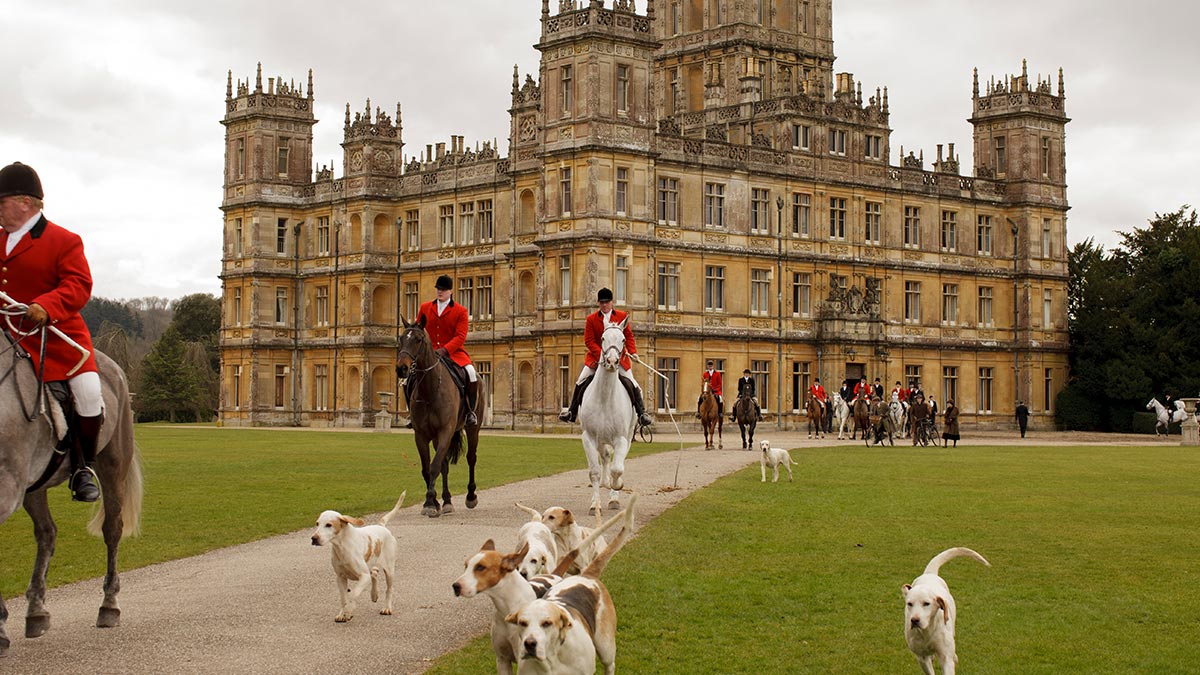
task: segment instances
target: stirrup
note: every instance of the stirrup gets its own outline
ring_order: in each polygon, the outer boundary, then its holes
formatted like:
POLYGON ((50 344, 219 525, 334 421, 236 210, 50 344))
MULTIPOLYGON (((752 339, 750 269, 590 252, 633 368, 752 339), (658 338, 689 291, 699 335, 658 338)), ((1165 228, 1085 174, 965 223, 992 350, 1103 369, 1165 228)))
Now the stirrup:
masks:
POLYGON ((559 413, 558 418, 561 421, 565 423, 573 423, 575 420, 575 415, 573 415, 569 409, 564 409, 559 413))
POLYGON ((68 482, 68 486, 71 492, 72 501, 91 503, 97 501, 100 495, 98 484, 99 478, 92 467, 85 465, 73 472, 68 482))
POLYGON ((653 420, 648 413, 642 413, 638 418, 638 424, 643 427, 647 427, 652 426, 653 420))

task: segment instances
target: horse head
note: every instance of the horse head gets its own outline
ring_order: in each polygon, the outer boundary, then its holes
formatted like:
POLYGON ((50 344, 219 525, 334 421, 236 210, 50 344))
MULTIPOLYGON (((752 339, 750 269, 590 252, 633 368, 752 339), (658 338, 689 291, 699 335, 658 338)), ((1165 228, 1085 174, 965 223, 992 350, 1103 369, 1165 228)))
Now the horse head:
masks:
POLYGON ((399 352, 397 359, 397 375, 401 378, 407 378, 410 369, 417 368, 424 368, 433 361, 432 347, 428 334, 425 330, 426 320, 422 314, 417 321, 410 323, 402 317, 401 318, 404 330, 400 337, 398 346, 399 352))
POLYGON ((620 366, 621 359, 625 352, 625 340, 624 331, 629 319, 627 317, 619 323, 607 325, 603 332, 601 342, 601 355, 600 364, 606 369, 611 371, 620 366))

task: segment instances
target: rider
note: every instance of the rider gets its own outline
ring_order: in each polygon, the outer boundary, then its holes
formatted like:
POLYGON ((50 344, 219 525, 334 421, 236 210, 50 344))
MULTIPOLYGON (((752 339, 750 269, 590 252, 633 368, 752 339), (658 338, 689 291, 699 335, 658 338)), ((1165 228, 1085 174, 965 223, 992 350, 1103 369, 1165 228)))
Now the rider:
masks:
POLYGON ((896 381, 893 389, 891 393, 897 396, 898 400, 902 403, 906 402, 908 397, 908 389, 903 387, 900 381, 896 381))
MULTIPOLYGON (((613 292, 607 288, 601 288, 596 296, 600 309, 588 316, 585 322, 584 340, 588 350, 584 364, 575 386, 570 407, 559 414, 559 419, 564 422, 575 422, 585 389, 593 377, 601 356, 602 333, 607 325, 620 323, 627 318, 627 314, 613 307, 613 292)), ((627 323, 624 329, 625 349, 626 353, 621 356, 620 380, 628 392, 638 416, 638 423, 642 426, 649 426, 654 422, 645 411, 641 388, 630 372, 632 364, 631 357, 638 355, 631 324, 627 323)))
MULTIPOLYGON (((756 398, 756 383, 751 374, 750 369, 744 369, 743 376, 739 379, 737 384, 738 390, 738 398, 748 397, 753 403, 755 407, 756 417, 756 421, 762 422, 761 409, 756 398)), ((731 421, 736 422, 736 409, 731 415, 731 421)))
POLYGON ((452 296, 453 282, 448 275, 440 275, 435 282, 436 299, 423 303, 420 307, 418 317, 425 316, 425 329, 437 354, 448 359, 465 370, 468 380, 466 388, 467 412, 465 422, 466 426, 474 426, 479 423, 475 410, 479 387, 478 375, 464 346, 468 332, 469 320, 466 308, 454 302, 452 296))
POLYGON ((854 386, 854 396, 856 399, 861 397, 865 401, 869 401, 872 392, 866 378, 862 377, 859 383, 854 386))
POLYGON ((814 379, 814 383, 810 387, 810 393, 813 399, 816 400, 821 410, 821 418, 825 419, 828 405, 827 395, 822 385, 819 377, 814 379))
MULTIPOLYGON (((702 376, 702 393, 705 382, 709 390, 713 393, 717 400, 719 414, 723 416, 722 374, 714 369, 715 362, 711 359, 706 362, 706 369, 702 376)), ((700 420, 700 405, 703 398, 703 392, 698 399, 697 406, 696 418, 700 420)))
POLYGON ((883 386, 881 383, 880 378, 876 377, 872 385, 872 395, 878 397, 882 400, 884 396, 883 386))
POLYGON ((18 162, 0 169, 0 242, 0 287, 29 308, 17 328, 23 332, 44 325, 52 325, 90 352, 87 359, 77 372, 68 374, 80 358, 80 353, 58 336, 50 336, 44 346, 46 359, 39 364, 42 334, 36 331, 20 341, 46 382, 67 380, 74 400, 76 440, 71 449, 73 472, 68 484, 74 501, 94 502, 100 497, 93 469, 103 417, 101 382, 92 349, 91 336, 80 312, 91 296, 92 280, 82 241, 79 236, 48 221, 42 212, 44 193, 39 177, 31 167, 18 162))

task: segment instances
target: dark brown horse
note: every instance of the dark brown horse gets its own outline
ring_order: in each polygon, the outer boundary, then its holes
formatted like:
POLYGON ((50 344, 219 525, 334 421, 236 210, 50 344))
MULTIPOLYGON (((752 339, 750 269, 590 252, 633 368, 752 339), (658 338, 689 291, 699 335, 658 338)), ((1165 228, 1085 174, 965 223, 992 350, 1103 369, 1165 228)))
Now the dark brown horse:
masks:
POLYGON ((402 317, 404 331, 400 339, 396 373, 406 380, 405 390, 417 449, 422 463, 422 475, 426 483, 427 491, 422 514, 433 518, 453 511, 448 481, 449 464, 457 462, 461 453, 464 433, 467 441, 467 459, 469 470, 466 505, 470 509, 477 505, 475 470, 479 432, 487 405, 486 389, 481 386, 475 409, 479 424, 466 426, 466 403, 447 363, 435 354, 422 317, 412 325, 402 317), (435 485, 438 472, 442 475, 443 489, 441 506, 437 499, 435 485), (430 454, 431 441, 435 449, 431 460, 430 454))
POLYGON ((721 437, 723 422, 716 397, 706 386, 704 391, 701 395, 700 412, 700 419, 705 438, 705 450, 713 449, 713 442, 715 437, 717 450, 723 448, 721 437))
POLYGON ((812 439, 815 427, 816 436, 819 440, 822 436, 824 416, 822 406, 812 395, 807 396, 806 413, 808 424, 808 437, 812 439))
POLYGON ((754 434, 757 423, 757 412, 752 398, 748 396, 740 396, 734 404, 733 412, 739 426, 742 438, 742 447, 747 450, 752 449, 754 434))
POLYGON ((862 439, 866 440, 870 431, 869 410, 869 404, 865 396, 859 395, 854 400, 852 407, 852 413, 855 427, 852 436, 852 440, 856 438, 861 430, 862 439))

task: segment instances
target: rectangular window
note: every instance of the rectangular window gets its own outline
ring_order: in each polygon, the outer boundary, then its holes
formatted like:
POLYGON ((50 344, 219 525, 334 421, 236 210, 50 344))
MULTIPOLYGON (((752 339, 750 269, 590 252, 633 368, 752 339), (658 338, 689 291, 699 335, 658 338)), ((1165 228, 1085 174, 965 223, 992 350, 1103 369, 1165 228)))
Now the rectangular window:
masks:
POLYGON ((906 248, 920 248, 920 207, 912 206, 905 206, 904 212, 903 246, 906 248))
POLYGON ((980 256, 991 256, 993 248, 993 233, 991 216, 987 215, 979 215, 977 219, 977 254, 980 256))
POLYGON ((809 389, 811 380, 811 366, 810 362, 792 362, 792 394, 791 396, 792 404, 791 408, 793 413, 798 413, 802 412, 805 401, 805 396, 809 389))
POLYGON ((979 287, 978 292, 978 322, 980 327, 991 327, 994 325, 993 314, 993 289, 990 287, 979 287))
POLYGON ((287 252, 287 235, 288 231, 287 220, 286 218, 278 218, 277 223, 276 252, 279 255, 285 255, 287 252))
POLYGON ((236 326, 242 326, 242 289, 235 287, 233 295, 233 305, 232 309, 233 315, 233 319, 232 323, 236 326))
POLYGON ((751 369, 751 376, 755 382, 756 386, 757 397, 763 412, 767 412, 770 398, 769 393, 769 384, 770 360, 751 360, 750 371, 751 369))
POLYGON ((913 281, 905 281, 905 295, 904 318, 905 323, 921 323, 921 311, 920 302, 921 282, 913 281))
POLYGON ((656 393, 656 406, 657 412, 663 413, 676 411, 677 395, 676 397, 679 365, 677 358, 661 358, 657 359, 657 369, 662 373, 656 393))
POLYGON ((921 376, 921 365, 905 365, 905 382, 911 387, 920 386, 921 376))
POLYGON ((1050 174, 1051 146, 1051 140, 1047 137, 1043 137, 1041 140, 1041 173, 1043 177, 1048 178, 1050 174))
POLYGON ((846 134, 845 130, 829 129, 828 136, 829 154, 843 156, 846 154, 846 134))
POLYGON ((416 321, 418 316, 420 307, 419 282, 406 282, 404 285, 404 307, 405 317, 410 321, 416 321))
POLYGON ((460 204, 459 211, 460 244, 468 244, 473 243, 473 238, 475 234, 475 205, 473 201, 460 204))
POLYGON ((559 377, 560 399, 559 404, 562 410, 570 407, 572 395, 574 390, 574 380, 570 368, 570 355, 559 355, 559 377))
POLYGON ((239 365, 232 367, 232 405, 235 410, 240 409, 241 393, 241 371, 242 367, 239 365))
POLYGON ((627 293, 629 272, 629 256, 619 255, 615 257, 614 286, 614 298, 617 304, 623 306, 628 303, 628 297, 627 293))
POLYGON ((866 135, 864 141, 864 157, 868 159, 881 159, 882 155, 882 137, 875 135, 866 135))
POLYGON ((829 213, 830 239, 840 241, 844 241, 846 237, 846 200, 842 198, 831 197, 829 201, 830 206, 829 213))
POLYGON ((1043 321, 1042 325, 1045 330, 1050 330, 1054 328, 1053 317, 1053 294, 1051 289, 1043 289, 1043 321))
POLYGON ((679 3, 671 3, 671 35, 678 35, 681 33, 682 25, 682 9, 679 3))
POLYGON ((793 125, 793 149, 802 150, 810 150, 810 138, 811 128, 807 125, 793 125))
POLYGON ((244 242, 243 219, 240 218, 235 219, 234 246, 234 251, 235 255, 241 257, 244 253, 244 242))
POLYGON ((991 413, 993 405, 993 369, 990 367, 984 367, 979 369, 979 389, 977 401, 979 412, 984 413, 991 413))
POLYGON ((285 176, 288 174, 289 155, 289 139, 280 137, 277 149, 277 165, 276 170, 278 175, 285 176))
POLYGON ((672 262, 660 262, 658 266, 657 283, 657 307, 661 310, 675 310, 679 308, 679 295, 680 263, 672 262))
POLYGON ((1053 412, 1053 369, 1047 368, 1044 371, 1044 403, 1043 410, 1048 413, 1053 412))
MULTIPOLYGON (((680 94, 680 73, 678 68, 671 69, 670 80, 670 99, 668 102, 668 106, 671 115, 679 112, 680 94)), ((677 10, 678 5, 675 5, 677 10)))
POLYGON ((617 167, 616 172, 615 208, 616 214, 623 215, 627 213, 628 191, 628 169, 623 167, 617 167))
POLYGON ((957 247, 957 213, 953 211, 942 210, 941 237, 941 250, 944 252, 956 253, 957 247))
POLYGON ((245 139, 238 139, 236 145, 235 174, 237 178, 244 178, 245 174, 246 161, 245 160, 245 139))
MULTIPOLYGON (((474 361, 480 384, 480 392, 486 392, 488 402, 495 400, 493 387, 492 372, 492 365, 490 361, 474 361)), ((485 420, 480 420, 486 423, 489 423, 485 420)))
POLYGON ((947 366, 943 368, 943 384, 941 397, 944 407, 951 400, 958 402, 957 386, 958 372, 958 367, 947 366))
POLYGON ((811 206, 811 195, 804 193, 793 193, 793 213, 792 234, 799 237, 806 238, 810 236, 810 227, 809 229, 811 206))
POLYGON ((562 103, 562 114, 564 117, 569 116, 573 107, 573 99, 572 66, 568 65, 561 66, 561 86, 560 99, 562 103))
POLYGON ((716 183, 706 183, 705 188, 705 196, 704 200, 705 208, 705 226, 717 228, 724 227, 723 217, 724 185, 716 183))
POLYGON ((325 216, 317 217, 317 255, 328 255, 331 249, 330 226, 329 217, 325 216))
POLYGON ((560 186, 561 214, 568 217, 572 211, 572 171, 569 167, 561 169, 560 186))
POLYGON ((793 287, 792 310, 793 316, 807 317, 811 315, 811 304, 812 282, 810 273, 793 273, 793 287))
POLYGON ((997 175, 1002 175, 1006 173, 1006 157, 1005 136, 999 136, 994 139, 994 158, 995 164, 994 168, 997 175))
POLYGON ((559 285, 560 289, 560 305, 565 307, 571 304, 571 255, 563 255, 559 257, 560 265, 560 281, 559 285))
POLYGON ((769 227, 770 217, 769 212, 770 194, 769 190, 760 188, 753 188, 752 192, 750 229, 752 233, 757 233, 764 234, 769 233, 769 227))
POLYGON ((329 286, 319 286, 316 288, 315 307, 315 321, 317 327, 329 326, 329 286))
POLYGON ((486 275, 477 278, 476 289, 476 318, 485 319, 491 319, 494 313, 493 284, 491 275, 486 275))
POLYGON ((287 367, 283 365, 275 365, 274 390, 274 406, 277 408, 283 408, 285 404, 286 380, 287 367))
POLYGON ((1047 258, 1051 257, 1052 251, 1052 231, 1051 220, 1045 217, 1042 224, 1042 236, 1041 243, 1042 257, 1047 258))
POLYGON ((629 65, 618 65, 616 71, 616 107, 618 112, 626 112, 628 108, 629 76, 629 65))
POLYGON ((881 241, 881 220, 882 204, 877 202, 871 202, 869 201, 864 203, 864 228, 865 232, 864 239, 865 243, 875 245, 879 245, 881 241))
POLYGON ((658 222, 663 223, 676 223, 678 210, 678 180, 673 178, 659 178, 658 183, 658 222))
POLYGON ((288 292, 285 287, 276 287, 275 310, 275 324, 285 324, 287 316, 287 298, 288 292))
POLYGON ((329 392, 328 371, 328 366, 324 364, 317 364, 314 368, 313 410, 323 411, 328 410, 329 401, 328 396, 329 392))
POLYGON ((453 246, 454 208, 454 204, 440 206, 439 211, 439 228, 440 238, 442 246, 453 246))
POLYGON ((490 199, 478 201, 476 218, 477 224, 477 234, 476 241, 482 243, 493 241, 494 235, 494 222, 493 201, 490 199))
POLYGON ((752 315, 766 316, 769 312, 770 282, 770 270, 764 269, 751 269, 751 295, 750 310, 752 315))
POLYGON ((959 288, 957 284, 942 284, 942 323, 948 325, 956 325, 958 317, 958 294, 959 288))
POLYGON ((455 301, 466 309, 468 317, 472 319, 478 318, 476 312, 473 278, 468 277, 458 279, 455 291, 455 301))
POLYGON ((724 285, 724 266, 705 266, 705 309, 711 311, 724 311, 723 295, 724 285))
POLYGON ((417 251, 420 247, 420 233, 419 210, 414 209, 405 211, 405 226, 407 231, 408 251, 417 251))

